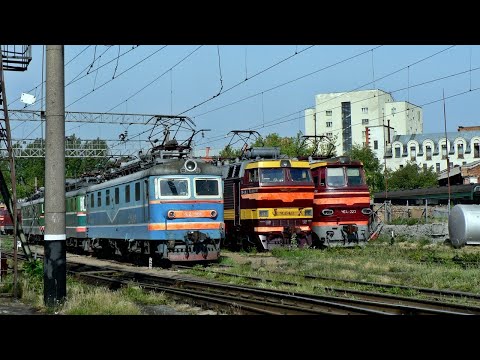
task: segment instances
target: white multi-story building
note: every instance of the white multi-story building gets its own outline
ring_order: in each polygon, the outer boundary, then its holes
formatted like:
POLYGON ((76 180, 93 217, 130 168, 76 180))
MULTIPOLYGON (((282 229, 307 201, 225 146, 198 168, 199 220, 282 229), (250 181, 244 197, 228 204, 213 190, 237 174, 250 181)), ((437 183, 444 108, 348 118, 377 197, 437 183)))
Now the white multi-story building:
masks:
MULTIPOLYGON (((337 156, 347 152, 354 145, 362 146, 369 142, 369 128, 375 128, 390 129, 390 135, 423 133, 423 116, 421 108, 407 102, 396 102, 390 94, 384 91, 376 89, 351 92, 320 94, 315 95, 315 108, 305 110, 305 135, 324 135, 335 139, 337 156)), ((388 136, 382 142, 381 149, 387 141, 388 136)))
MULTIPOLYGON (((450 169, 456 166, 462 166, 480 160, 480 131, 462 131, 458 132, 448 132, 446 138, 444 133, 401 135, 396 135, 391 138, 391 145, 388 145, 384 148, 372 149, 378 159, 386 162, 386 167, 394 171, 404 166, 408 161, 415 162, 422 168, 429 168, 432 166, 434 171, 438 173, 447 169, 447 155, 450 169)), ((382 133, 379 131, 376 135, 380 137, 382 133)), ((371 147, 372 142, 368 143, 371 147)))

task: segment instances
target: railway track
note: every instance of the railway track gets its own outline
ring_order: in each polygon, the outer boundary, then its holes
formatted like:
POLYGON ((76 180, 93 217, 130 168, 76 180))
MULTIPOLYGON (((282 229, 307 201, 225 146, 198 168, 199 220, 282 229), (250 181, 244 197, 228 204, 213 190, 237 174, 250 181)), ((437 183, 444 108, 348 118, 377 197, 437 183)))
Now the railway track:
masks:
MULTIPOLYGON (((480 294, 448 290, 441 290, 409 286, 387 284, 337 278, 310 275, 285 273, 283 272, 271 271, 270 273, 301 277, 305 279, 316 280, 323 280, 343 282, 372 286, 379 289, 386 288, 397 288, 427 296, 431 299, 417 299, 409 297, 390 294, 373 292, 319 285, 314 285, 314 288, 321 288, 333 295, 345 297, 349 296, 355 298, 376 301, 384 301, 407 305, 411 304, 415 305, 421 303, 428 307, 439 309, 453 309, 470 311, 474 314, 478 314, 480 310, 478 304, 480 304, 480 294), (471 305, 456 304, 442 301, 447 300, 451 301, 455 298, 460 298, 471 301, 471 305)), ((205 271, 227 276, 243 278, 256 282, 273 282, 284 285, 296 287, 299 283, 273 279, 236 274, 221 271, 217 271, 210 268, 196 268, 195 270, 205 271)), ((186 266, 176 266, 176 268, 183 269, 192 269, 186 266)))
POLYGON ((86 265, 69 260, 67 267, 68 273, 90 283, 107 286, 112 289, 134 283, 146 290, 164 292, 177 299, 187 300, 201 306, 234 314, 293 315, 361 315, 422 315, 426 314, 451 315, 459 315, 480 314, 480 308, 475 307, 410 299, 401 301, 396 297, 385 294, 375 294, 357 291, 355 297, 305 294, 292 291, 266 289, 250 286, 233 285, 209 280, 190 278, 178 275, 172 276, 147 274, 142 272, 116 269, 108 266, 100 266, 86 265))

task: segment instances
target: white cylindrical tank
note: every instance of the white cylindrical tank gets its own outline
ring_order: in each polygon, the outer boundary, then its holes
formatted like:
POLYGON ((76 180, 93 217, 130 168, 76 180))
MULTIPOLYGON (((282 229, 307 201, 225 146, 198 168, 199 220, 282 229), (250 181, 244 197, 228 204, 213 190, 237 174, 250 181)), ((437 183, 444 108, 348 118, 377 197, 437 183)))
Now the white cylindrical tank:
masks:
POLYGON ((451 244, 456 248, 459 248, 467 244, 480 244, 480 205, 455 205, 452 209, 449 216, 448 222, 449 236, 451 244))

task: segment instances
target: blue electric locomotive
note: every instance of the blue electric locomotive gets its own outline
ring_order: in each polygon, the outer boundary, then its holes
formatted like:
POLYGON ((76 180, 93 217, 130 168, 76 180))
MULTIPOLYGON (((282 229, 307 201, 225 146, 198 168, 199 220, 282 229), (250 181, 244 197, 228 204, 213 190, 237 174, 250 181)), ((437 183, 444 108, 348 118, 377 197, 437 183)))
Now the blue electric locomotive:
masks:
MULTIPOLYGON (((160 145, 155 145, 159 140, 151 140, 153 147, 133 160, 95 174, 89 174, 66 185, 66 227, 67 247, 76 247, 88 252, 99 252, 106 256, 119 255, 126 258, 133 254, 144 255, 157 259, 177 262, 218 260, 220 253, 220 245, 225 235, 223 212, 223 197, 222 168, 204 160, 191 158, 191 142, 196 133, 188 117, 158 116, 155 126, 162 125, 164 138, 160 145), (179 142, 175 137, 184 129, 192 134, 185 141, 179 142), (172 128, 176 129, 171 140, 172 128)), ((44 229, 43 217, 44 203, 43 193, 39 193, 22 204, 23 227, 27 235, 36 240, 42 240, 44 229)))
POLYGON ((150 254, 172 261, 198 261, 218 259, 220 252, 220 243, 224 236, 222 181, 220 168, 199 159, 162 159, 153 167, 88 187, 86 191, 87 225, 87 240, 85 248, 94 249, 98 248, 107 253, 119 253, 126 256, 130 253, 150 254))

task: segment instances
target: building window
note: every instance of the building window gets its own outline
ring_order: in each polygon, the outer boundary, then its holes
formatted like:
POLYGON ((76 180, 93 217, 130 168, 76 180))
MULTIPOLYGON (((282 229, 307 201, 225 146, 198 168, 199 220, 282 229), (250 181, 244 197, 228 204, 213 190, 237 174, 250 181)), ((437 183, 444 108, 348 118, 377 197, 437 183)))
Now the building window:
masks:
POLYGON ((439 173, 440 171, 440 163, 436 163, 436 172, 439 173))
POLYGON ((463 145, 464 144, 460 143, 458 144, 457 145, 457 149, 458 157, 459 159, 463 159, 464 157, 463 145))
POLYGON ((423 163, 423 170, 426 171, 427 171, 427 164, 425 163, 423 163))
POLYGON ((403 169, 404 166, 403 165, 399 165, 399 168, 402 169, 403 169))
POLYGON ((395 150, 395 156, 396 158, 400 158, 400 147, 396 147, 395 150))
POLYGON ((432 151, 431 146, 426 146, 426 160, 432 160, 432 151))
POLYGON ((326 116, 332 116, 332 110, 326 110, 326 116))
POLYGON ((411 158, 412 161, 416 160, 416 148, 415 146, 411 146, 410 150, 411 158))
POLYGON ((369 119, 362 119, 362 125, 368 125, 369 123, 369 119))
POLYGON ((466 163, 468 162, 464 161, 463 160, 462 165, 466 165, 466 163))
POLYGON ((479 158, 480 156, 480 144, 478 143, 474 143, 474 158, 479 158))
POLYGON ((367 114, 368 112, 368 107, 362 107, 362 113, 367 114))
POLYGON ((362 131, 362 136, 365 137, 366 137, 366 131, 362 131))
POLYGON ((331 132, 327 132, 326 135, 328 137, 332 137, 332 133, 331 132))
POLYGON ((374 140, 374 149, 378 149, 378 141, 376 140, 374 140))
POLYGON ((444 144, 442 146, 442 159, 446 159, 447 157, 447 146, 448 145, 444 144))
POLYGON ((332 122, 326 122, 326 127, 332 127, 332 122))

